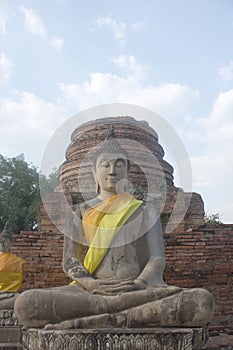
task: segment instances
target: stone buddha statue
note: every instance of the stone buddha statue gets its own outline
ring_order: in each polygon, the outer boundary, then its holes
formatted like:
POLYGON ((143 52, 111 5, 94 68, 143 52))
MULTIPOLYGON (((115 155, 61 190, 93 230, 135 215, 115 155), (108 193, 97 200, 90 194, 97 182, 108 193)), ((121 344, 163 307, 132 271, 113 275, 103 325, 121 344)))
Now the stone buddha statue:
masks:
POLYGON ((20 287, 22 283, 23 277, 23 266, 25 261, 10 252, 12 243, 12 235, 10 234, 9 227, 8 223, 6 223, 4 228, 0 235, 0 309, 14 309, 14 303, 18 294, 17 292, 20 287))
POLYGON ((167 285, 162 278, 165 265, 165 257, 159 212, 156 200, 144 202, 135 198, 128 192, 127 185, 129 176, 130 162, 127 152, 119 143, 112 132, 109 138, 97 149, 93 169, 96 182, 97 194, 96 198, 74 205, 68 213, 64 240, 63 263, 64 272, 70 277, 73 282, 66 286, 47 289, 36 289, 26 291, 20 294, 15 303, 15 314, 25 327, 43 327, 50 329, 126 327, 130 328, 155 327, 196 327, 203 326, 208 323, 213 314, 214 304, 213 298, 207 290, 199 288, 193 289, 186 289, 167 285))

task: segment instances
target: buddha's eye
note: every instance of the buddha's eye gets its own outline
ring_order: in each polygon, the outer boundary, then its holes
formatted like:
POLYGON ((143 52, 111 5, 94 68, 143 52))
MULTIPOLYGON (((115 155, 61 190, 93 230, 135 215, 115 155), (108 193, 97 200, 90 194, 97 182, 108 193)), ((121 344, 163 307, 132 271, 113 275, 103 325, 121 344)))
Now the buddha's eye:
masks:
POLYGON ((110 166, 109 162, 106 161, 106 162, 101 163, 101 167, 108 168, 110 166))
POLYGON ((123 167, 125 166, 125 161, 122 159, 118 159, 116 162, 116 167, 120 167, 118 168, 123 167))

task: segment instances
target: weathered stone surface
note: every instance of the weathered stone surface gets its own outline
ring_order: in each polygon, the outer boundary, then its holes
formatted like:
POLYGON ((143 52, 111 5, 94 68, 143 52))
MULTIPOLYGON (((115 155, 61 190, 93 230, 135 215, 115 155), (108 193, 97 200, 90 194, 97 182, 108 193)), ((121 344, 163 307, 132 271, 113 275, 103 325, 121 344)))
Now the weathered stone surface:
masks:
POLYGON ((20 341, 21 336, 20 329, 20 325, 19 320, 15 318, 13 311, 14 310, 0 310, 0 349, 3 350, 18 350, 22 349, 20 341))
POLYGON ((20 325, 19 321, 14 315, 14 311, 12 310, 0 310, 0 326, 18 326, 20 325))
POLYGON ((88 330, 47 331, 42 329, 33 329, 23 330, 23 338, 22 342, 24 350, 45 350, 47 349, 56 350, 126 350, 197 350, 201 348, 203 341, 204 330, 200 328, 195 329, 179 328, 162 328, 150 329, 126 329, 88 330))
POLYGON ((6 344, 7 343, 18 343, 20 334, 20 327, 9 327, 3 326, 5 327, 0 327, 0 342, 1 340, 0 347, 1 349, 1 343, 2 343, 6 344))

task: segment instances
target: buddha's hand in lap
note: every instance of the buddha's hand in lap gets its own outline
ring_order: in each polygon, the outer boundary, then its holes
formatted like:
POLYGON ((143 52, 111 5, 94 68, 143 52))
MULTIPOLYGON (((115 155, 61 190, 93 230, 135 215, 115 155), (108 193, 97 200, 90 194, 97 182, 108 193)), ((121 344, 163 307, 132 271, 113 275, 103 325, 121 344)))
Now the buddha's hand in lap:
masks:
POLYGON ((107 295, 111 296, 133 291, 143 289, 145 288, 145 283, 139 280, 123 280, 121 281, 117 279, 112 278, 110 279, 103 279, 85 278, 81 278, 76 281, 80 285, 86 290, 93 294, 106 295, 107 295))
POLYGON ((8 299, 16 296, 16 293, 8 292, 0 292, 0 300, 8 299))

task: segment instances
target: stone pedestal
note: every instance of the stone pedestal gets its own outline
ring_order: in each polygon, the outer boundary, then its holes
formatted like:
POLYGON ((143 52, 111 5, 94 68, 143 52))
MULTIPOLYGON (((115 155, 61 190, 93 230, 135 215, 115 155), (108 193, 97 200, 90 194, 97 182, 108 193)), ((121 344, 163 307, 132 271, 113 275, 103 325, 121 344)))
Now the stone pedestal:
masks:
POLYGON ((205 331, 201 328, 196 328, 192 329, 188 328, 146 328, 144 329, 88 329, 78 330, 74 329, 70 330, 63 330, 49 331, 42 329, 30 329, 22 331, 22 345, 24 350, 198 350, 202 347, 205 331))
POLYGON ((20 341, 20 325, 18 320, 14 317, 13 310, 0 310, 0 350, 18 350, 22 349, 22 347, 20 341))

